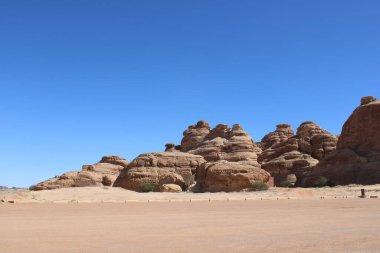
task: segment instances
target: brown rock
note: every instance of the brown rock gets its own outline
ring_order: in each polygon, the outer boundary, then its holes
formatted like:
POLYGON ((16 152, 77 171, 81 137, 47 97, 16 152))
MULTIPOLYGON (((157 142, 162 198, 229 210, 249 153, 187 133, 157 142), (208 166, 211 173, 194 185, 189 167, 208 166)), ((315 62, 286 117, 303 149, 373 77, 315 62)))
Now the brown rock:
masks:
POLYGON ((183 136, 184 136, 181 142, 181 149, 184 153, 185 152, 196 147, 204 140, 205 136, 209 134, 210 132, 210 127, 208 123, 204 121, 200 121, 194 126, 195 125, 190 125, 186 131, 184 131, 183 136))
POLYGON ((310 121, 308 121, 301 124, 297 129, 297 134, 296 138, 298 139, 299 149, 304 152, 309 154, 313 157, 319 160, 325 157, 335 151, 337 143, 337 137, 325 130, 321 129, 318 125, 310 121))
MULTIPOLYGON (((242 129, 240 125, 236 124, 230 129, 224 124, 219 124, 206 135, 202 137, 202 141, 200 141, 190 149, 182 151, 186 151, 189 153, 203 156, 206 161, 217 161, 224 160, 232 162, 243 161, 257 161, 257 156, 255 152, 258 147, 254 143, 251 137, 242 129)), ((182 141, 187 138, 186 134, 182 141)))
POLYGON ((103 156, 99 163, 107 163, 117 165, 119 165, 123 167, 127 167, 129 163, 126 159, 123 158, 118 156, 109 155, 107 156, 103 156))
POLYGON ((277 125, 276 130, 268 134, 261 140, 263 151, 259 156, 258 160, 264 170, 268 171, 274 178, 275 185, 280 185, 282 181, 286 181, 289 174, 294 174, 298 179, 299 184, 302 178, 309 173, 319 160, 330 154, 335 150, 337 138, 330 133, 322 129, 310 120, 301 124, 297 129, 297 134, 293 136, 293 130, 289 124, 281 124, 277 125))
POLYGON ((208 163, 202 165, 197 172, 196 179, 198 184, 193 188, 199 191, 238 191, 250 187, 253 182, 262 180, 263 182, 267 182, 270 176, 268 173, 260 169, 260 165, 257 161, 257 156, 256 152, 261 152, 261 148, 256 145, 248 134, 244 131, 240 125, 236 124, 231 128, 224 124, 219 124, 214 128, 210 130, 209 123, 202 121, 197 123, 197 126, 184 132, 184 137, 182 141, 183 151, 193 154, 202 156, 208 163), (191 145, 187 144, 191 142, 189 136, 192 137, 191 145))
POLYGON ((37 184, 30 187, 31 190, 45 190, 61 188, 76 187, 101 186, 111 186, 116 179, 119 174, 120 174, 121 170, 125 168, 128 163, 126 159, 116 156, 103 156, 101 161, 92 165, 82 165, 82 171, 76 171, 65 173, 37 184))
POLYGON ((361 105, 355 109, 343 126, 341 135, 339 137, 336 151, 328 156, 326 156, 304 180, 304 186, 312 186, 317 179, 321 177, 327 178, 331 184, 341 185, 350 184, 371 184, 380 183, 380 101, 372 97, 368 96, 361 99, 361 105))
POLYGON ((31 186, 29 190, 49 190, 61 188, 76 187, 84 187, 97 186, 101 186, 102 176, 98 174, 85 171, 76 171, 72 172, 68 172, 50 179, 42 182, 36 185, 31 186))
POLYGON ((294 136, 294 132, 290 125, 288 124, 278 124, 275 131, 270 133, 269 133, 262 138, 261 143, 262 149, 264 150, 272 146, 273 144, 280 143, 294 136))
POLYGON ((377 99, 372 96, 368 96, 361 98, 361 105, 365 105, 372 102, 376 101, 377 99))
POLYGON ((106 175, 102 177, 102 184, 105 186, 112 186, 113 182, 116 180, 117 176, 106 175))
POLYGON ((270 178, 270 174, 264 170, 260 169, 260 165, 258 163, 240 162, 232 162, 221 160, 222 161, 210 162, 206 163, 202 165, 198 171, 197 176, 197 185, 199 190, 203 192, 213 192, 226 191, 224 192, 239 191, 251 187, 252 183, 259 181, 264 182, 268 182, 270 178))
POLYGON ((119 187, 140 192, 143 191, 144 185, 150 184, 155 185, 159 188, 161 185, 168 184, 175 184, 180 186, 184 190, 194 182, 194 176, 196 171, 205 160, 201 156, 189 154, 181 152, 174 151, 172 152, 161 152, 141 154, 131 162, 127 168, 123 170, 113 185, 115 187, 119 187))
POLYGON ((174 143, 168 143, 166 144, 165 145, 165 152, 172 151, 174 151, 176 146, 174 143))

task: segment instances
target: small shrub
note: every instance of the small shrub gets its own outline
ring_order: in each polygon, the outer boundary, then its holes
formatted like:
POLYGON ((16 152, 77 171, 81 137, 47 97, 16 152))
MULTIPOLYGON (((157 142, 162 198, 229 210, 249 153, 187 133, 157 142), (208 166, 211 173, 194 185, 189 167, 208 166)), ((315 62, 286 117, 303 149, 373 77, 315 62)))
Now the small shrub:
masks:
POLYGON ((280 184, 280 187, 289 188, 291 188, 295 186, 290 182, 288 180, 284 180, 286 181, 282 181, 280 184))
POLYGON ((142 192, 151 192, 155 191, 156 188, 157 190, 158 185, 156 184, 151 183, 147 183, 143 185, 141 189, 142 192))
POLYGON ((321 177, 317 179, 314 183, 314 187, 324 187, 329 186, 331 187, 335 185, 325 177, 321 177))
POLYGON ((269 186, 268 188, 268 185, 263 182, 256 182, 252 183, 250 190, 253 191, 263 191, 268 190, 269 186))

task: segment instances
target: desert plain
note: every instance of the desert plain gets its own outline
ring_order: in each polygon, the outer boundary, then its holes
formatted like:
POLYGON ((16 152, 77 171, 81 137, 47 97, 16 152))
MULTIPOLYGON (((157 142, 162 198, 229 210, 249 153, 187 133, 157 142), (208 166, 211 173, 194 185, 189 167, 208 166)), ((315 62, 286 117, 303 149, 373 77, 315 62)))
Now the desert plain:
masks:
POLYGON ((13 253, 55 252, 60 253, 167 252, 293 252, 314 252, 371 253, 380 252, 380 199, 369 196, 380 196, 380 185, 364 186, 348 186, 300 189, 274 188, 264 192, 210 193, 138 193, 119 188, 95 187, 71 188, 33 192, 26 190, 0 190, 0 198, 4 201, 0 205, 0 252, 13 253), (361 188, 366 189, 367 198, 358 198, 361 188))

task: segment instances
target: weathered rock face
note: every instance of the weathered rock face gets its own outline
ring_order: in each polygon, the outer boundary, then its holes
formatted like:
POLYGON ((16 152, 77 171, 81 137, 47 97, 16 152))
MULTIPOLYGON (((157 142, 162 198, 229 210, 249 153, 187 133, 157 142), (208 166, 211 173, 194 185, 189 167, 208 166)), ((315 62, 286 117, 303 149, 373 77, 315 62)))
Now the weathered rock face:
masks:
POLYGON ((201 165, 197 171, 196 178, 197 184, 195 188, 199 191, 207 191, 211 192, 222 191, 238 191, 250 187, 253 182, 258 181, 268 182, 270 174, 260 169, 260 165, 257 161, 257 152, 261 152, 261 149, 255 144, 250 136, 244 131, 240 125, 236 124, 231 128, 224 124, 220 124, 211 130, 208 122, 200 121, 194 126, 190 126, 184 133, 184 137, 181 143, 182 151, 197 155, 201 155, 208 162, 201 165))
POLYGON ((107 155, 109 156, 103 156, 100 162, 98 163, 106 163, 110 164, 119 165, 123 167, 127 167, 129 163, 127 160, 121 157, 117 156, 107 155))
POLYGON ((103 179, 101 175, 93 173, 86 171, 75 171, 71 172, 68 172, 45 181, 38 184, 30 187, 30 190, 49 190, 61 188, 78 187, 82 187, 101 186, 102 179, 103 179))
POLYGON ((231 162, 224 160, 219 161, 206 163, 202 165, 198 171, 197 176, 197 186, 200 191, 205 192, 216 192, 223 191, 227 192, 236 191, 240 191, 244 189, 250 188, 254 182, 259 181, 264 182, 268 182, 270 178, 270 174, 266 171, 262 169, 260 169, 260 165, 258 163, 242 162, 231 162))
POLYGON ((294 174, 298 180, 296 186, 300 184, 303 177, 318 163, 320 159, 324 158, 335 150, 337 139, 334 135, 322 129, 317 125, 310 121, 301 124, 297 129, 296 136, 290 125, 286 124, 279 124, 274 132, 267 134, 261 141, 263 150, 258 159, 259 162, 264 170, 268 171, 274 178, 274 185, 280 185, 282 181, 286 181, 289 174, 294 174))
POLYGON ((116 156, 104 156, 101 161, 92 165, 82 165, 82 171, 76 171, 65 173, 37 184, 30 187, 31 190, 47 190, 60 188, 77 187, 102 186, 111 186, 118 176, 123 168, 125 168, 128 163, 126 159, 116 156))
POLYGON ((119 187, 140 192, 145 191, 144 188, 147 185, 153 185, 156 190, 162 189, 161 185, 168 184, 175 184, 180 186, 184 190, 189 186, 194 183, 194 179, 196 171, 205 161, 201 156, 189 154, 183 152, 173 151, 168 152, 160 152, 141 154, 130 163, 127 168, 123 170, 113 185, 115 187, 119 187))
POLYGON ((275 144, 284 142, 285 141, 294 136, 294 132, 290 125, 288 124, 278 124, 275 131, 270 133, 269 133, 263 137, 261 141, 262 149, 264 150, 269 148, 275 144))
POLYGON ((86 171, 91 172, 102 175, 103 179, 101 183, 105 186, 112 186, 112 185, 122 170, 127 167, 129 163, 128 162, 127 160, 118 156, 103 156, 100 162, 96 163, 92 165, 83 165, 82 167, 82 171, 86 171))
POLYGON ((298 139, 299 150, 306 153, 311 154, 312 157, 319 160, 324 158, 330 154, 335 151, 337 143, 337 137, 333 135, 329 132, 320 128, 318 125, 310 121, 308 121, 303 123, 299 126, 297 130, 297 134, 296 138, 298 139))
POLYGON ((190 125, 187 130, 183 132, 183 136, 184 136, 181 142, 181 151, 185 152, 195 147, 204 140, 205 136, 207 136, 210 132, 210 127, 208 123, 204 121, 200 121, 195 125, 190 125))
POLYGON ((371 184, 380 183, 380 101, 372 97, 364 97, 361 101, 361 105, 355 109, 343 126, 342 131, 337 144, 337 150, 319 163, 308 177, 304 179, 304 186, 313 186, 313 184, 318 178, 323 177, 327 178, 332 184, 340 185, 351 184, 371 184))
MULTIPOLYGON (((192 140, 192 145, 183 144, 189 142, 188 130, 184 132, 184 137, 182 141, 182 150, 184 152, 203 156, 207 162, 224 160, 232 162, 247 161, 257 161, 257 157, 255 150, 259 149, 254 143, 251 137, 244 131, 240 125, 236 124, 231 128, 224 124, 217 125, 214 129, 206 131, 210 127, 204 128, 203 126, 209 126, 207 122, 201 121, 196 124, 202 126, 200 131, 202 133, 202 137, 198 134, 196 134, 197 138, 192 140)), ((191 129, 192 125, 188 129, 195 130, 191 129)))
POLYGON ((338 149, 343 149, 347 148, 352 149, 359 153, 366 154, 373 150, 380 150, 380 101, 370 96, 364 97, 361 101, 361 105, 355 110, 343 126, 341 135, 340 135, 338 143, 338 149))

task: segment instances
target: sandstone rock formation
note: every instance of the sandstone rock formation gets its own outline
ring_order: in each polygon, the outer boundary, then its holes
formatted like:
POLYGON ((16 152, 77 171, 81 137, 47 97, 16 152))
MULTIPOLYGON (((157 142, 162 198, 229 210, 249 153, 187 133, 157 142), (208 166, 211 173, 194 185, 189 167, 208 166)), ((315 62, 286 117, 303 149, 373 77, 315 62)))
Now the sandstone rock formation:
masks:
POLYGON ((198 170, 196 176, 197 184, 195 188, 199 191, 207 191, 211 192, 222 191, 238 191, 250 187, 253 182, 258 181, 267 182, 270 177, 269 173, 261 169, 257 159, 256 151, 261 149, 255 144, 250 136, 244 131, 240 125, 236 124, 231 128, 224 124, 220 124, 211 130, 208 123, 204 121, 200 121, 195 125, 189 126, 188 130, 184 131, 184 136, 181 142, 182 151, 197 155, 204 157, 207 162, 201 165, 198 170))
POLYGON ((210 132, 210 128, 209 123, 208 123, 204 121, 200 121, 195 125, 190 125, 187 130, 183 132, 183 136, 184 136, 181 142, 181 151, 186 152, 190 150, 199 145, 210 132))
POLYGON ((115 187, 119 187, 140 192, 145 191, 144 187, 151 185, 153 190, 158 191, 162 189, 162 185, 167 184, 175 184, 180 186, 183 191, 192 184, 193 184, 196 171, 205 161, 202 156, 189 154, 173 150, 169 152, 158 152, 141 154, 130 163, 121 173, 113 185, 115 187))
POLYGON ((263 151, 259 157, 258 160, 264 170, 268 171, 274 178, 274 183, 278 186, 284 181, 286 181, 289 174, 294 174, 299 181, 295 185, 300 185, 302 178, 323 158, 330 154, 335 150, 337 139, 334 135, 322 129, 310 120, 301 124, 297 129, 296 136, 290 125, 286 124, 279 124, 274 132, 272 132, 263 137, 261 144, 263 151))
POLYGON ((324 158, 330 154, 336 149, 337 141, 337 137, 330 133, 325 130, 321 129, 318 125, 310 121, 308 121, 303 123, 299 126, 297 130, 297 134, 296 138, 298 139, 298 143, 300 151, 310 154, 314 158, 319 160, 324 158))
POLYGON ((361 105, 355 109, 343 126, 341 135, 339 137, 336 151, 321 161, 304 181, 304 186, 313 186, 314 182, 320 177, 324 177, 329 180, 331 184, 339 185, 352 184, 371 184, 380 183, 380 101, 372 97, 368 96, 361 99, 361 105))
POLYGON ((128 165, 128 161, 123 158, 116 156, 104 156, 99 162, 92 165, 82 165, 82 171, 78 171, 68 172, 63 174, 39 183, 30 187, 31 190, 47 190, 60 188, 75 187, 103 186, 111 186, 118 176, 123 168, 124 168, 128 165))
POLYGON ((129 163, 128 162, 127 160, 118 156, 105 156, 103 157, 102 157, 101 161, 95 164, 91 165, 83 165, 82 167, 82 171, 87 171, 99 174, 103 177, 102 182, 103 185, 108 186, 112 186, 113 183, 116 179, 122 170, 127 167, 129 163))
POLYGON ((223 192, 239 191, 250 188, 254 182, 268 182, 270 178, 270 174, 264 170, 260 168, 260 164, 241 161, 243 162, 231 162, 224 160, 213 162, 208 162, 202 165, 198 171, 197 176, 197 190, 204 192, 214 192, 225 191, 223 192))

